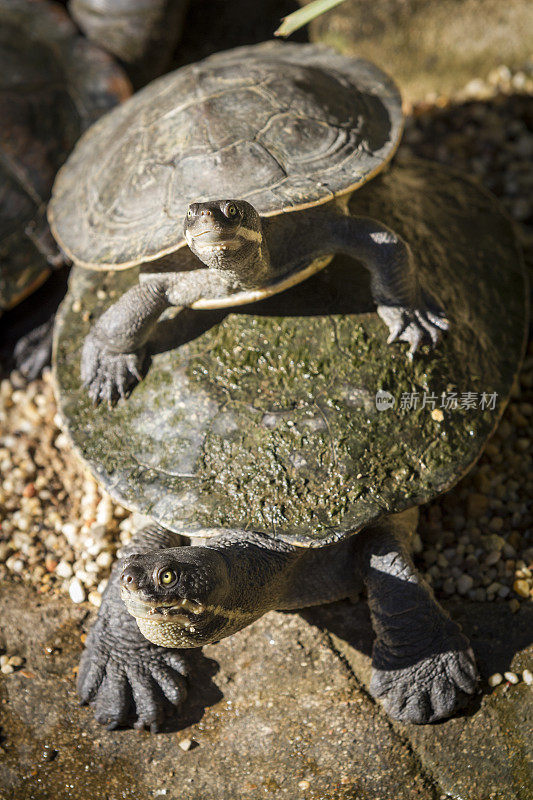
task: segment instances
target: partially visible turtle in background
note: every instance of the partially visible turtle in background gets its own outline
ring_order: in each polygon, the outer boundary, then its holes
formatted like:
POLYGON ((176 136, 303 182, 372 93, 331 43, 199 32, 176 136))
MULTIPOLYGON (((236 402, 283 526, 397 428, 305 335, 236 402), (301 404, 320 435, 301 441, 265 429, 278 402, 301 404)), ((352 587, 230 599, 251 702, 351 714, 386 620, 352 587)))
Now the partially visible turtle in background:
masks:
POLYGON ((376 636, 370 692, 394 719, 421 724, 453 715, 477 689, 477 671, 467 639, 436 601, 410 560, 408 539, 416 522, 412 510, 452 487, 475 463, 502 414, 523 355, 526 318, 524 269, 512 226, 495 199, 469 180, 427 161, 397 163, 351 197, 349 213, 381 219, 412 245, 421 287, 444 302, 450 317, 450 330, 437 349, 413 362, 390 345, 373 303, 365 273, 347 259, 338 259, 300 285, 254 305, 213 312, 182 311, 179 319, 164 319, 151 332, 152 368, 127 401, 112 409, 90 404, 76 368, 89 326, 116 297, 137 283, 139 269, 96 273, 76 266, 56 324, 55 373, 59 409, 75 448, 98 481, 123 506, 143 512, 151 521, 128 546, 126 560, 116 564, 80 664, 78 690, 82 701, 94 704, 97 719, 111 727, 130 723, 157 728, 185 697, 189 650, 231 635, 271 609, 295 609, 353 596, 365 587, 376 636))
MULTIPOLYGON (((110 56, 80 36, 65 11, 58 4, 42 0, 0 0, 0 313, 13 308, 45 281, 53 269, 66 263, 50 234, 46 218, 46 207, 55 175, 81 134, 104 113, 131 94, 129 81, 110 56)), ((35 377, 49 357, 51 324, 47 321, 18 347, 19 362, 29 377, 35 377)), ((29 330, 33 322, 28 319, 23 321, 29 330)), ((11 321, 1 323, 7 328, 11 321)))
POLYGON ((72 16, 89 39, 120 59, 132 69, 132 77, 135 83, 143 83, 161 74, 168 66, 174 49, 182 33, 183 22, 188 0, 70 0, 68 7, 72 16))
POLYGON ((146 266, 138 286, 128 292, 98 320, 87 338, 82 358, 82 372, 92 400, 114 402, 140 376, 147 338, 162 313, 171 306, 210 308, 237 305, 284 290, 325 266, 335 253, 348 253, 369 269, 374 300, 393 340, 408 341, 410 357, 422 342, 434 345, 448 324, 436 299, 420 289, 416 264, 407 242, 379 220, 346 213, 350 195, 384 168, 399 145, 403 124, 400 94, 392 80, 373 64, 312 45, 269 42, 222 52, 156 80, 103 119, 82 138, 56 179, 48 214, 54 236, 75 264, 97 270, 146 266))

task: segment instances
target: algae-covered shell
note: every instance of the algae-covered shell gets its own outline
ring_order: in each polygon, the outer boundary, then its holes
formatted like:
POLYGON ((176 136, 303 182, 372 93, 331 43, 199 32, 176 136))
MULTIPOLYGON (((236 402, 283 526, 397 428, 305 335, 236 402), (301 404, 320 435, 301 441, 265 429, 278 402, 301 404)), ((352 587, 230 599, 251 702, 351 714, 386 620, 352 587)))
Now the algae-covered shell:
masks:
POLYGON ((64 10, 59 5, 43 0, 0 0, 0 312, 14 305, 45 280, 50 271, 47 256, 58 255, 48 231, 45 212, 54 177, 81 133, 104 113, 130 94, 130 85, 125 75, 109 56, 82 38, 64 10))
POLYGON ((382 220, 411 243, 421 284, 447 308, 451 328, 435 351, 423 351, 410 363, 402 350, 387 345, 387 331, 370 298, 367 273, 354 261, 338 258, 307 282, 266 301, 225 312, 180 311, 178 319, 161 320, 151 346, 151 361, 145 379, 116 408, 93 408, 79 380, 80 349, 91 322, 137 279, 138 271, 97 273, 80 268, 74 269, 70 291, 60 311, 56 330, 55 371, 60 410, 76 449, 104 487, 123 505, 142 511, 172 530, 198 529, 198 535, 211 536, 219 526, 257 529, 298 544, 316 546, 358 531, 381 516, 424 502, 451 487, 475 462, 504 409, 523 351, 526 314, 523 266, 511 225, 495 199, 472 182, 429 162, 398 163, 352 197, 350 210, 382 220))
POLYGON ((403 121, 400 95, 394 83, 378 67, 364 60, 342 56, 329 49, 313 45, 269 42, 222 52, 157 79, 103 119, 81 139, 55 183, 48 215, 55 238, 75 263, 96 269, 124 269, 163 257, 186 245, 182 225, 190 201, 233 197, 246 200, 265 216, 314 206, 359 187, 377 173, 393 155, 400 138, 403 121))

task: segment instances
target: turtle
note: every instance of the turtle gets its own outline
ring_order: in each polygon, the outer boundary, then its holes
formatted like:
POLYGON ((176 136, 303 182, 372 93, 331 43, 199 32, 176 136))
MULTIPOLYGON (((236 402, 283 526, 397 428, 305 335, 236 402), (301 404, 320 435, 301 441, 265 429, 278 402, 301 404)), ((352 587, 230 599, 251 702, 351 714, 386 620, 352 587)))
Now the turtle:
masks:
POLYGON ((89 39, 118 58, 133 69, 133 77, 145 82, 163 72, 171 58, 173 50, 181 35, 188 0, 70 0, 68 7, 72 16, 89 39))
POLYGON ((400 140, 403 123, 400 94, 391 79, 373 64, 316 45, 268 42, 222 52, 157 79, 97 123, 80 141, 55 180, 48 216, 55 239, 75 264, 97 270, 120 270, 143 265, 138 285, 126 293, 93 325, 82 354, 82 374, 93 402, 115 401, 140 379, 147 340, 160 315, 170 307, 214 308, 241 304, 285 290, 325 266, 337 251, 356 257, 371 273, 374 300, 393 340, 407 340, 411 357, 423 340, 434 346, 448 324, 438 300, 420 290, 415 262, 408 243, 382 222, 345 213, 350 194, 378 173, 392 157, 400 140))
POLYGON ((439 604, 413 564, 407 543, 416 525, 416 508, 451 488, 473 466, 501 416, 523 356, 527 314, 524 268, 511 223, 495 199, 469 178, 427 161, 401 159, 351 197, 349 213, 380 218, 411 243, 422 288, 444 302, 452 324, 441 345, 411 362, 390 346, 373 302, 368 276, 348 258, 339 257, 306 281, 272 297, 230 309, 184 310, 163 318, 153 330, 149 346, 152 367, 126 403, 93 405, 75 366, 92 320, 138 280, 139 269, 97 272, 75 267, 55 328, 54 380, 62 425, 80 459, 116 501, 141 515, 137 532, 113 569, 79 667, 78 690, 82 702, 94 704, 96 718, 110 727, 131 724, 156 730, 184 699, 188 680, 195 679, 191 650, 235 633, 271 609, 292 610, 355 596, 364 586, 376 636, 370 692, 394 720, 422 724, 453 715, 477 690, 477 669, 467 638, 439 604))
MULTIPOLYGON (((56 173, 82 132, 102 114, 131 93, 129 82, 122 70, 109 56, 82 38, 64 10, 58 4, 41 0, 0 0, 0 116, 2 120, 0 137, 0 314, 13 308, 44 282, 54 268, 61 267, 65 262, 50 234, 46 219, 46 206, 56 173)), ((30 373, 37 374, 49 356, 51 343, 51 323, 36 319, 44 326, 26 341, 26 365, 30 373)))

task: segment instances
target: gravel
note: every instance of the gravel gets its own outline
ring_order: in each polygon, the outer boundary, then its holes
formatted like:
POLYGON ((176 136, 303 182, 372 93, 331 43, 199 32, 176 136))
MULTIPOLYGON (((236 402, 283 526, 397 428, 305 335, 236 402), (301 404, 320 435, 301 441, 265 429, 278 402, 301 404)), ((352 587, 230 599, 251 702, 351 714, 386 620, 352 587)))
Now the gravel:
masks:
POLYGON ((79 463, 71 450, 68 438, 60 431, 49 370, 42 379, 26 384, 16 372, 0 382, 0 565, 0 580, 8 575, 15 580, 31 584, 44 594, 68 594, 77 604, 88 599, 95 606, 99 606, 107 578, 118 547, 131 537, 132 523, 129 513, 111 501, 79 463))

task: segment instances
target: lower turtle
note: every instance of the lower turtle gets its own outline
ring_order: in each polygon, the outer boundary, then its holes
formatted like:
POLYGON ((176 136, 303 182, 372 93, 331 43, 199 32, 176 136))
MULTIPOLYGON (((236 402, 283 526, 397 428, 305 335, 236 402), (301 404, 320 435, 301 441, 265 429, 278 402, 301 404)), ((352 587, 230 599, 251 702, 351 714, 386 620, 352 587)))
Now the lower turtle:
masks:
MULTIPOLYGON (((130 94, 131 88, 125 74, 110 56, 82 38, 66 13, 58 4, 44 0, 0 0, 0 177, 0 315, 12 309, 43 283, 53 270, 67 264, 50 234, 46 218, 46 206, 56 173, 83 132, 103 114, 130 94)), ((29 377, 34 377, 50 356, 51 340, 51 322, 40 318, 41 309, 37 303, 35 309, 26 309, 25 315, 36 314, 35 328, 31 319, 24 320, 26 331, 32 330, 18 348, 19 362, 24 366, 29 377)), ((1 324, 14 330, 16 324, 10 320, 1 324)), ((10 338, 9 330, 0 336, 2 340, 10 338)))
POLYGON ((428 723, 457 713, 478 689, 478 675, 470 643, 418 573, 408 550, 417 507, 452 487, 474 465, 503 411, 523 355, 526 324, 525 277, 512 225, 494 198, 468 179, 429 162, 399 160, 350 200, 349 213, 380 218, 409 241, 419 265, 421 289, 444 300, 452 324, 440 347, 410 361, 389 345, 371 297, 370 282, 351 260, 339 258, 301 284, 261 302, 225 310, 198 311, 187 309, 160 319, 149 342, 151 369, 126 402, 95 407, 85 393, 76 366, 89 325, 116 297, 138 281, 139 270, 98 272, 76 267, 56 325, 54 375, 61 418, 75 449, 96 478, 117 502, 148 517, 115 565, 81 660, 77 687, 82 702, 93 704, 97 719, 111 728, 131 723, 156 730, 185 698, 187 681, 193 679, 190 651, 229 636, 273 609, 292 610, 366 594, 375 633, 370 692, 392 718, 409 723, 428 723))

